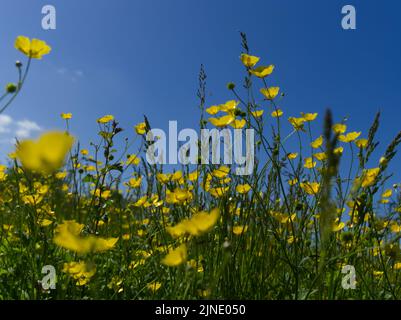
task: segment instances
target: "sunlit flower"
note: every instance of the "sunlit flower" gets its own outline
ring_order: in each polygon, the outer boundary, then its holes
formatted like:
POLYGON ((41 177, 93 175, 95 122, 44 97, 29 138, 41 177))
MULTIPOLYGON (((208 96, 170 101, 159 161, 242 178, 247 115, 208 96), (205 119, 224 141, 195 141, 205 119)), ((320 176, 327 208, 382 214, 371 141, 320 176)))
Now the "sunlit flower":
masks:
POLYGON ((366 148, 368 144, 368 140, 366 139, 358 139, 360 140, 356 140, 355 143, 358 148, 362 149, 366 148))
POLYGON ((304 167, 308 169, 312 169, 312 168, 316 167, 317 163, 315 161, 314 162, 312 157, 307 157, 309 158, 305 158, 305 160, 304 167))
POLYGON ((94 264, 82 261, 80 262, 74 262, 64 263, 63 269, 62 271, 71 275, 76 281, 76 285, 78 286, 82 286, 87 284, 94 275, 96 272, 96 268, 94 264))
POLYGON ((263 78, 269 75, 273 72, 274 68, 274 65, 270 65, 268 66, 261 66, 254 69, 249 70, 249 72, 259 78, 263 78))
POLYGON ((274 118, 281 117, 283 115, 283 111, 280 109, 278 109, 274 111, 271 113, 272 118, 273 117, 274 118))
POLYGON ((161 283, 159 282, 152 282, 147 284, 147 288, 152 292, 154 293, 158 291, 160 289, 161 285, 161 283))
POLYGON ((298 157, 298 153, 288 153, 287 156, 288 159, 293 160, 297 158, 298 157))
POLYGON ((237 185, 236 190, 237 192, 241 194, 245 194, 249 192, 251 190, 251 186, 250 185, 246 183, 247 184, 241 184, 237 185))
POLYGON ((15 48, 22 52, 23 53, 27 56, 31 58, 37 59, 41 59, 43 55, 50 53, 51 49, 51 47, 44 41, 37 39, 29 39, 28 37, 22 36, 18 36, 15 42, 15 48))
POLYGON ((337 123, 332 126, 332 131, 333 129, 334 133, 338 134, 342 134, 346 132, 347 126, 345 124, 337 123))
POLYGON ((261 117, 263 115, 264 111, 265 110, 255 110, 257 111, 252 111, 251 114, 256 118, 261 117))
POLYGON ((72 113, 61 113, 61 115, 60 115, 62 119, 63 119, 67 120, 72 118, 72 113))
POLYGON ((185 262, 186 262, 187 258, 187 249, 186 244, 183 244, 178 247, 168 252, 168 254, 162 259, 162 263, 167 266, 174 267, 180 265, 185 262))
POLYGON ((318 115, 318 113, 301 113, 301 114, 305 121, 309 122, 315 120, 318 115))
POLYGON ((278 95, 280 88, 278 87, 272 87, 268 88, 264 88, 260 89, 260 91, 264 96, 267 100, 272 100, 278 95))
POLYGON ((112 115, 106 115, 102 117, 96 120, 98 121, 96 122, 104 124, 114 120, 114 116, 112 115))
POLYGON ((258 57, 246 54, 241 54, 240 58, 245 67, 251 68, 261 59, 258 57))
POLYGON ((80 224, 73 220, 65 220, 62 224, 58 225, 56 229, 56 234, 53 240, 57 245, 64 248, 69 250, 74 251, 80 254, 85 254, 91 252, 99 252, 108 250, 112 249, 118 240, 118 238, 102 238, 91 235, 84 237, 80 235, 85 225, 80 224))
POLYGON ((232 123, 235 119, 235 117, 234 116, 229 114, 218 118, 210 118, 208 119, 211 124, 217 127, 224 127, 232 123))
POLYGON ((146 133, 146 123, 144 122, 142 122, 140 123, 135 126, 135 130, 137 134, 142 135, 146 133))
POLYGON ((304 122, 306 121, 303 117, 301 118, 289 117, 288 120, 295 130, 299 131, 304 129, 304 122))
POLYGON ((232 230, 235 235, 241 235, 245 233, 248 229, 248 226, 242 226, 236 225, 238 226, 234 226, 232 230))
POLYGON ((26 169, 39 172, 45 174, 53 172, 60 168, 63 164, 66 156, 73 144, 74 138, 66 133, 54 131, 56 132, 48 132, 41 135, 38 140, 23 140, 17 145, 16 152, 17 157, 26 169))
POLYGON ((305 183, 300 183, 300 187, 307 193, 310 195, 315 195, 319 192, 320 188, 320 184, 316 182, 303 182, 305 183))
POLYGON ((312 148, 317 149, 321 147, 323 143, 323 136, 321 136, 319 137, 310 144, 312 148))
POLYGON ((215 105, 213 106, 212 106, 206 109, 205 111, 209 114, 213 115, 217 114, 220 110, 220 107, 215 105))
POLYGON ((351 142, 357 139, 361 134, 361 132, 351 132, 345 135, 341 135, 338 137, 339 141, 346 143, 347 143, 351 142))

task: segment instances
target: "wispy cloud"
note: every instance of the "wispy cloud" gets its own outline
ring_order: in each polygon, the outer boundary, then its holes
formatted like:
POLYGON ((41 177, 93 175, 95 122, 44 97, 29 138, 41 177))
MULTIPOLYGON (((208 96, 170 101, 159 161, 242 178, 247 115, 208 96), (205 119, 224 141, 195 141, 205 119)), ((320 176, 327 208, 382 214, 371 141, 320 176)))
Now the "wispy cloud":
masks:
POLYGON ((64 67, 59 67, 61 68, 57 68, 56 71, 59 75, 69 78, 72 82, 76 82, 79 78, 83 78, 84 77, 84 73, 82 70, 78 69, 75 70, 66 68, 64 67))
POLYGON ((34 133, 43 130, 36 122, 26 119, 20 120, 15 120, 11 117, 7 115, 0 115, 0 144, 11 144, 15 143, 15 139, 25 139, 31 137, 34 133))

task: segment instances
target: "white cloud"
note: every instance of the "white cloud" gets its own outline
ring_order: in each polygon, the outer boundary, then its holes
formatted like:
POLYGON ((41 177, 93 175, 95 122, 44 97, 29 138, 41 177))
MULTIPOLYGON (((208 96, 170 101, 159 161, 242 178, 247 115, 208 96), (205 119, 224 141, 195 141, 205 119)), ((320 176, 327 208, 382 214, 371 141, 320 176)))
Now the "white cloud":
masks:
POLYGON ((42 129, 36 122, 26 119, 16 121, 8 115, 0 115, 0 145, 11 144, 15 144, 15 138, 19 140, 29 138, 33 133, 41 131, 42 129))
POLYGON ((32 132, 39 131, 41 130, 40 126, 35 122, 28 120, 21 120, 23 121, 19 121, 16 123, 17 127, 15 134, 16 138, 19 139, 29 138, 32 132))
POLYGON ((10 130, 9 126, 13 121, 11 117, 7 115, 0 115, 0 133, 5 133, 10 132, 10 130))

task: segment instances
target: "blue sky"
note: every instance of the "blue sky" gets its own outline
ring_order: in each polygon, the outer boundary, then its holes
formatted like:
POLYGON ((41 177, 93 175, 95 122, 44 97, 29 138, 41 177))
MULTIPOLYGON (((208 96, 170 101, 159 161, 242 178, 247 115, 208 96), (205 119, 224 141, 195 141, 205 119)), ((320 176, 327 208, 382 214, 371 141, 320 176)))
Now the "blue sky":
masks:
MULTIPOLYGON (((178 120, 179 128, 195 128, 198 121, 196 92, 199 67, 203 62, 208 76, 207 105, 221 103, 232 98, 225 85, 231 80, 239 85, 243 81, 244 71, 238 58, 241 52, 239 31, 247 32, 251 53, 262 57, 264 64, 275 64, 276 68, 270 83, 281 87, 287 96, 281 104, 286 116, 298 116, 301 111, 323 113, 327 106, 331 108, 337 120, 349 115, 349 130, 361 130, 366 133, 377 111, 382 110, 382 125, 379 135, 382 151, 401 127, 401 43, 400 1, 351 0, 347 1, 290 0, 236 1, 140 0, 90 1, 68 0, 14 0, 2 3, 0 14, 0 86, 16 79, 14 60, 25 58, 13 48, 14 40, 19 34, 44 39, 53 47, 52 52, 41 61, 34 61, 25 89, 6 114, 13 119, 8 132, 0 133, 0 153, 8 152, 11 146, 8 142, 17 130, 25 127, 33 137, 37 134, 34 123, 43 130, 65 127, 58 114, 65 112, 73 112, 72 130, 85 146, 96 137, 96 118, 112 113, 126 130, 124 134, 133 137, 133 127, 146 114, 154 127, 167 128, 168 120, 178 120), (55 5, 57 12, 57 30, 44 31, 41 27, 41 7, 47 4, 55 5), (347 4, 355 5, 357 13, 357 30, 342 30, 341 25, 341 7, 347 4)), ((321 119, 315 126, 315 134, 319 134, 321 119)))

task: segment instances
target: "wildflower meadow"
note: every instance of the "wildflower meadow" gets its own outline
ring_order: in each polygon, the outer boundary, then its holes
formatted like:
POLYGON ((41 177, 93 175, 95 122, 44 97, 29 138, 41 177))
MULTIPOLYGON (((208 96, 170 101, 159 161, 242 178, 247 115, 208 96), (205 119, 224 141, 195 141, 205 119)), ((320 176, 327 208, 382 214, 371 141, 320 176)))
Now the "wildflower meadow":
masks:
MULTIPOLYGON (((245 34, 241 33, 242 52, 233 53, 242 68, 244 83, 228 82, 225 88, 213 88, 225 92, 226 99, 217 104, 211 104, 206 93, 207 75, 203 66, 198 75, 198 106, 193 108, 193 114, 198 120, 198 139, 191 139, 185 147, 179 140, 175 148, 178 159, 173 166, 166 160, 164 136, 153 130, 152 119, 145 116, 141 122, 123 129, 113 113, 87 120, 98 123, 98 132, 93 132, 93 142, 82 141, 69 131, 75 116, 68 110, 59 115, 66 124, 57 130, 41 132, 37 138, 19 139, 0 167, 0 299, 262 299, 401 299, 401 206, 400 185, 393 181, 389 166, 392 161, 397 161, 397 148, 401 141, 401 132, 395 132, 383 155, 377 152, 382 124, 380 114, 365 116, 371 125, 369 131, 363 132, 354 127, 352 109, 348 119, 330 109, 320 115, 312 109, 296 115, 282 103, 287 98, 277 82, 274 62, 255 53, 245 34), (239 154, 227 162, 224 148, 236 134, 238 139, 234 145, 239 154), (201 130, 209 130, 210 135, 201 143, 201 130)), ((17 81, 8 83, 0 97, 0 114, 14 107, 13 103, 36 76, 30 70, 31 64, 38 70, 52 52, 52 43, 20 35, 13 43, 21 59, 15 63, 17 81)), ((13 44, 0 42, 1 47, 13 44)))

